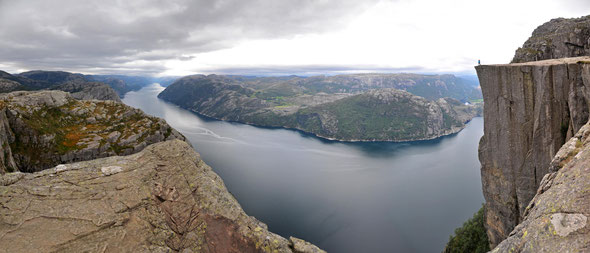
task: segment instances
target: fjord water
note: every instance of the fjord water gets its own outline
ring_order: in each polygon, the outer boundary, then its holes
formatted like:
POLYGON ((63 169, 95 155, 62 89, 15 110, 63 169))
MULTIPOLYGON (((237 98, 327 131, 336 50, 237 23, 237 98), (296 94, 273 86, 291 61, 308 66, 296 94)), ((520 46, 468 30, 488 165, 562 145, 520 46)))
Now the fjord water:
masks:
POLYGON ((262 128, 236 123, 231 123, 205 118, 158 99, 156 95, 164 89, 157 83, 136 92, 128 92, 122 101, 151 115, 164 118, 168 123, 187 137, 205 162, 221 176, 230 192, 236 197, 246 212, 267 224, 270 230, 283 236, 295 236, 309 241, 330 252, 441 252, 450 234, 480 208, 483 201, 477 151, 478 142, 483 133, 483 118, 475 118, 458 134, 429 141, 398 143, 375 142, 371 143, 346 143, 324 140, 293 130, 262 128))

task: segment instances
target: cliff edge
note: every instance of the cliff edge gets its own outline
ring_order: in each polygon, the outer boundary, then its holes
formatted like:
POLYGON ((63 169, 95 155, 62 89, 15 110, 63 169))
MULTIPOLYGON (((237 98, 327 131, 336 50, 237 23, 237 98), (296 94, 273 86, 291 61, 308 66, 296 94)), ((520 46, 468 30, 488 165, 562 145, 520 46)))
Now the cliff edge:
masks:
POLYGON ((286 239, 268 231, 266 225, 246 214, 233 196, 229 193, 220 177, 205 164, 191 146, 180 140, 172 140, 150 145, 140 152, 129 156, 117 156, 59 166, 31 174, 17 172, 0 175, 0 244, 3 252, 224 252, 324 252, 318 248, 297 238, 286 239))
POLYGON ((177 138, 184 140, 183 136, 167 124, 164 120, 146 115, 142 111, 113 101, 85 100, 74 99, 70 93, 59 91, 45 91, 31 92, 19 91, 0 95, 0 173, 19 171, 26 172, 33 172, 49 168, 59 164, 93 159, 115 155, 125 155, 138 152, 150 144, 158 142, 177 138))
MULTIPOLYGON (((494 247, 508 237, 517 224, 523 222, 529 202, 534 198, 544 176, 551 172, 550 163, 564 143, 582 128, 588 121, 590 90, 590 57, 578 57, 513 64, 493 65, 482 65, 476 67, 484 98, 484 135, 480 141, 479 152, 481 168, 483 192, 486 200, 485 209, 485 223, 491 246, 494 247)), ((555 196, 553 202, 562 200, 572 196, 555 196)))

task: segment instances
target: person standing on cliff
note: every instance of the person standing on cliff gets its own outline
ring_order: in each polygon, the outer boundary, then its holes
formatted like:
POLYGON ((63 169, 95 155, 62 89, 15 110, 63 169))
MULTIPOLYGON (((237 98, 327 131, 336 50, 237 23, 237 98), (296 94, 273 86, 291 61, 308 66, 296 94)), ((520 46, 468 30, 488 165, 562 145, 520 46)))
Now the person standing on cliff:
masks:
POLYGON ((478 58, 478 65, 481 65, 481 62, 478 58))

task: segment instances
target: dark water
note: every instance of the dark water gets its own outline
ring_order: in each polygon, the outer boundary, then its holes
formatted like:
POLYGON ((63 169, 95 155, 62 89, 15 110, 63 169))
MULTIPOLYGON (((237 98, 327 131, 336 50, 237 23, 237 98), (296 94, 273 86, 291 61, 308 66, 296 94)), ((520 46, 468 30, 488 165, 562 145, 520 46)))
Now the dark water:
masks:
POLYGON ((127 104, 141 109, 149 114, 165 118, 167 122, 186 136, 203 158, 222 178, 248 214, 266 223, 271 231, 287 237, 291 235, 307 240, 331 252, 441 252, 450 234, 468 218, 479 209, 483 201, 477 152, 478 141, 483 133, 483 118, 476 118, 460 133, 430 141, 403 143, 342 143, 323 140, 290 130, 261 128, 240 124, 207 119, 157 99, 156 95, 164 89, 156 84, 138 91, 128 93, 123 100, 127 104))

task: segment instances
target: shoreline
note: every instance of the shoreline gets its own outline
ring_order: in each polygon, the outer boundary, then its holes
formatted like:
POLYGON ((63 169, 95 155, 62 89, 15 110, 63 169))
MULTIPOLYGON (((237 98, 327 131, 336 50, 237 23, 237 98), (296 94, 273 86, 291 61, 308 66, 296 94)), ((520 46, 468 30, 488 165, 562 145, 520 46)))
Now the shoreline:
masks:
POLYGON ((211 120, 216 120, 231 123, 248 125, 261 128, 274 129, 282 129, 300 132, 325 141, 348 143, 371 143, 382 142, 393 143, 416 142, 433 140, 458 133, 465 128, 470 121, 474 118, 479 116, 476 116, 463 123, 463 126, 454 129, 450 129, 450 131, 436 136, 424 138, 409 139, 393 140, 389 139, 385 140, 377 139, 341 139, 324 136, 320 135, 297 128, 292 127, 280 126, 271 126, 261 125, 249 122, 230 120, 215 117, 187 108, 181 106, 166 100, 158 97, 160 99, 175 106, 188 111, 194 113, 199 116, 207 118, 211 120))

